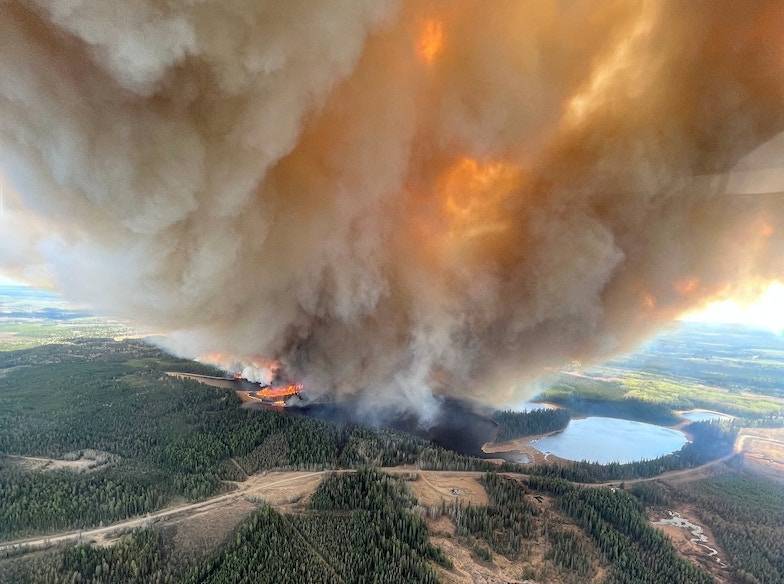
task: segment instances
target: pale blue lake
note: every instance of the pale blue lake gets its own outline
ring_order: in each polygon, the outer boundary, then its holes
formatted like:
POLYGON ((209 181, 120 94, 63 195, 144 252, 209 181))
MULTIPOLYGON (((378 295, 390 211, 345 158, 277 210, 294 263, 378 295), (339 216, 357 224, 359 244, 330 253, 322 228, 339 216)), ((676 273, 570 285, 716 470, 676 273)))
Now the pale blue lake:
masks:
POLYGON ((549 453, 564 459, 576 461, 584 460, 605 464, 613 462, 625 463, 655 458, 677 451, 689 441, 681 431, 641 422, 595 416, 582 419, 572 420, 564 431, 536 440, 530 443, 537 449, 544 453, 549 453))

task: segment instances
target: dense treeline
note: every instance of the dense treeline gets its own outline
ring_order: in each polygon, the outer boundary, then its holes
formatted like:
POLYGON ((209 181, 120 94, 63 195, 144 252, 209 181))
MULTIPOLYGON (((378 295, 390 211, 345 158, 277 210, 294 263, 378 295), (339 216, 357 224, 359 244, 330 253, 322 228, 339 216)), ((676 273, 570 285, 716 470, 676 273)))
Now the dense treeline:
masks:
POLYGON ((515 439, 520 437, 547 433, 564 429, 570 421, 570 415, 566 409, 536 409, 528 412, 518 412, 510 410, 498 411, 493 414, 493 419, 497 422, 499 427, 496 441, 500 442, 515 439))
POLYGON ((0 581, 18 584, 72 584, 76 582, 83 584, 172 584, 178 581, 183 566, 167 549, 159 532, 146 529, 136 531, 109 547, 82 545, 68 547, 54 554, 48 554, 42 557, 13 560, 0 564, 0 581))
POLYGON ((188 584, 298 584, 302 582, 321 583, 337 583, 339 579, 324 558, 315 550, 310 547, 296 531, 287 518, 265 505, 244 522, 225 546, 195 569, 183 580, 188 584))
POLYGON ((545 559, 552 561, 555 565, 568 573, 571 578, 578 578, 582 582, 588 581, 594 572, 592 559, 595 554, 592 547, 585 542, 578 534, 572 531, 558 528, 548 530, 549 549, 545 554, 545 559))
POLYGON ((113 462, 108 469, 98 470, 86 477, 72 473, 43 474, 23 471, 7 463, 0 473, 1 538, 54 529, 84 527, 158 509, 176 496, 193 500, 216 494, 225 480, 244 480, 247 475, 267 468, 308 470, 408 464, 430 469, 487 470, 494 467, 491 463, 459 455, 408 434, 337 424, 264 410, 244 410, 234 392, 211 388, 193 381, 172 378, 164 372, 189 368, 212 370, 169 356, 139 341, 116 342, 92 340, 57 348, 51 346, 0 354, 2 365, 24 366, 0 377, 0 453, 60 458, 79 450, 92 449, 111 453, 113 462))
POLYGON ((734 422, 735 426, 750 428, 779 428, 784 426, 784 416, 780 415, 772 415, 756 418, 736 418, 734 422))
POLYGON ((423 520, 413 509, 415 502, 401 481, 374 470, 363 469, 355 473, 335 474, 327 478, 317 490, 307 513, 284 516, 265 504, 243 522, 218 550, 205 559, 193 560, 178 557, 160 533, 149 530, 136 531, 111 547, 74 546, 38 557, 11 559, 0 563, 0 581, 55 584, 79 582, 94 584, 144 583, 159 584, 323 583, 327 584, 375 582, 381 584, 413 583, 434 584, 438 581, 430 561, 449 567, 449 562, 440 550, 429 543, 427 530, 423 520))
POLYGON ((731 473, 710 478, 678 488, 668 496, 696 505, 700 516, 712 530, 718 543, 728 554, 735 581, 750 584, 784 584, 784 488, 781 484, 756 475, 744 473, 731 473))
POLYGON ((558 465, 552 464, 541 464, 527 467, 527 472, 531 474, 545 476, 586 483, 616 481, 655 476, 668 471, 692 468, 722 457, 732 454, 737 433, 736 428, 716 422, 693 422, 686 427, 686 431, 692 435, 693 441, 685 445, 677 452, 657 458, 629 463, 618 463, 602 464, 584 461, 558 465))
POLYGON ((535 528, 534 517, 539 512, 527 499, 524 488, 516 481, 493 473, 486 473, 482 480, 491 504, 486 506, 465 505, 455 502, 450 505, 442 503, 441 513, 448 513, 454 520, 459 535, 481 538, 495 551, 511 558, 518 558, 525 540, 531 537, 535 528))
POLYGON ((312 497, 310 507, 318 513, 298 516, 292 519, 309 541, 325 553, 333 567, 345 582, 436 582, 435 576, 428 563, 428 559, 447 566, 449 562, 440 550, 429 543, 427 528, 422 518, 411 510, 415 501, 407 491, 402 481, 371 469, 361 469, 355 473, 333 474, 322 483, 312 497))
MULTIPOLYGON (((672 405, 652 402, 652 401, 628 397, 619 398, 615 395, 604 395, 593 397, 589 388, 587 395, 579 393, 584 387, 576 383, 576 389, 570 389, 560 386, 556 386, 549 389, 540 396, 541 399, 554 403, 572 412, 587 416, 603 416, 635 420, 660 425, 669 425, 676 424, 679 420, 672 410, 672 405)), ((597 383, 592 380, 583 380, 584 384, 597 383)))
POLYGON ((65 471, 42 473, 19 472, 11 468, 0 469, 0 538, 55 529, 76 529, 106 521, 117 520, 151 511, 160 507, 169 494, 159 483, 166 484, 163 477, 136 477, 130 472, 119 476, 115 470, 99 473, 78 475, 65 471))
POLYGON ((442 552, 429 543, 425 523, 411 509, 414 502, 400 481, 374 470, 363 469, 355 473, 333 474, 320 485, 311 500, 311 513, 284 517, 266 506, 244 524, 226 547, 193 572, 187 581, 191 584, 263 582, 277 583, 298 582, 392 583, 405 582, 434 584, 437 580, 428 559, 448 564, 442 552))
POLYGON ((558 507, 562 512, 576 521, 594 541, 600 552, 611 566, 607 582, 615 584, 657 584, 664 582, 673 584, 686 583, 708 584, 712 581, 709 576, 685 560, 679 557, 667 537, 650 525, 639 502, 625 491, 600 488, 580 487, 559 479, 540 477, 531 477, 528 484, 533 488, 555 494, 558 507))

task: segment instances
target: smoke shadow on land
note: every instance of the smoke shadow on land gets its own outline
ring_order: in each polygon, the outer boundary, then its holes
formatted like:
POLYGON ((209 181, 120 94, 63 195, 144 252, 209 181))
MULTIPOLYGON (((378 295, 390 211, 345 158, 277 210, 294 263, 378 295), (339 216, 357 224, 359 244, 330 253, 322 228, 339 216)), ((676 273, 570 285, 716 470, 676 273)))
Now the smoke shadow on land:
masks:
MULTIPOLYGON (((420 418, 413 414, 391 410, 374 413, 373 427, 381 427, 415 435, 433 442, 437 445, 463 455, 479 457, 488 457, 482 450, 483 443, 494 441, 498 428, 496 422, 490 418, 490 411, 470 402, 450 397, 439 397, 440 406, 437 415, 428 426, 423 426, 420 418)), ((326 403, 314 403, 299 405, 292 404, 284 412, 295 415, 301 415, 332 422, 369 426, 365 407, 361 407, 359 400, 348 399, 326 403)))

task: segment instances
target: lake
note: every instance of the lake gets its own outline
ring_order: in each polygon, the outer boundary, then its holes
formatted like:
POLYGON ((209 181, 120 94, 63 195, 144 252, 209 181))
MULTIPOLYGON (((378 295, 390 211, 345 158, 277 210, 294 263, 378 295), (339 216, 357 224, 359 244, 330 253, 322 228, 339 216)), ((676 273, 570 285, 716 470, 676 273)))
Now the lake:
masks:
POLYGON ((688 442, 686 435, 679 431, 651 424, 621 419, 594 416, 588 418, 572 420, 564 431, 531 442, 532 446, 544 453, 549 453, 564 459, 577 461, 584 460, 606 464, 612 462, 625 463, 654 458, 677 451, 688 442))

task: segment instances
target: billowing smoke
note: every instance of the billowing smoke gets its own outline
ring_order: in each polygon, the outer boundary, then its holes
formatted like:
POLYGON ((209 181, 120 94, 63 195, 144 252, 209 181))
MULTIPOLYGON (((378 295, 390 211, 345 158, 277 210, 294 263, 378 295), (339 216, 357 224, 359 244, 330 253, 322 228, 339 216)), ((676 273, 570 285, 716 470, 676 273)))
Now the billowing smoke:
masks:
MULTIPOLYGON (((779 1, 620 1, 338 0, 0 0, 0 169, 37 224, 35 242, 0 257, 46 264, 67 296, 169 334, 171 346, 191 357, 217 351, 252 365, 250 355, 278 361, 312 393, 369 394, 368 404, 426 409, 437 392, 506 401, 546 371, 572 360, 590 361, 628 348, 686 309, 718 296, 753 291, 784 272, 784 182, 781 169, 784 125, 784 5, 779 1)), ((2 250, 16 247, 3 223, 2 250)))

